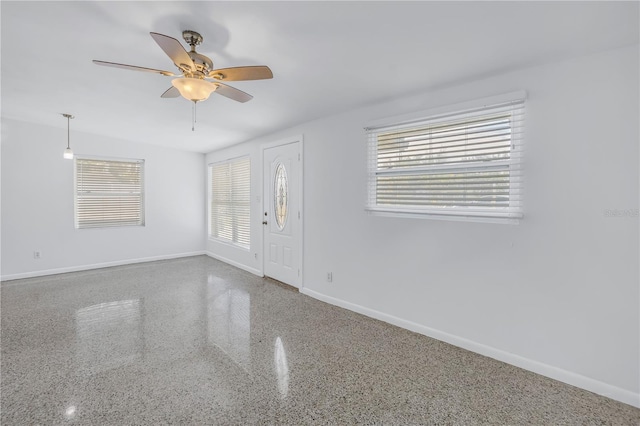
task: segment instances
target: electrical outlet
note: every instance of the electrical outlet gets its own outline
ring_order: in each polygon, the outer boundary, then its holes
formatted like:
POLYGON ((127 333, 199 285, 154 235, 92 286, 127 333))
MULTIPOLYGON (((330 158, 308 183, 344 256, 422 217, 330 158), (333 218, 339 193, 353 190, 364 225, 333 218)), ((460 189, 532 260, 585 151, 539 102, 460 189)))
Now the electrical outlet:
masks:
POLYGON ((327 275, 327 282, 332 282, 332 272, 328 272, 327 275))
POLYGON ((33 255, 34 259, 40 259, 41 257, 41 252, 38 250, 37 250, 33 252, 33 255))

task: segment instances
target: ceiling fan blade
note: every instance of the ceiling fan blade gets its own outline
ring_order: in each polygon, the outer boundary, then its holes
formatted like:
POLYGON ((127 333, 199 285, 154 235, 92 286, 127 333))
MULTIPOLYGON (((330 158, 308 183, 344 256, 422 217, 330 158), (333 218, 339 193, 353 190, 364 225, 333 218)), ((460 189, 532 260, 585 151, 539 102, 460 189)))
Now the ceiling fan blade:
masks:
POLYGON ((246 66, 242 67, 236 67, 212 70, 208 76, 217 80, 230 81, 256 80, 273 78, 273 74, 268 66, 246 66))
POLYGON ((193 71, 195 70, 193 61, 180 42, 176 39, 159 33, 151 32, 150 34, 152 37, 161 48, 171 59, 178 68, 193 71))
POLYGON ((180 92, 179 91, 176 87, 172 86, 164 92, 161 96, 163 98, 175 98, 180 96, 180 92))
POLYGON ((175 74, 171 72, 167 71, 142 67, 124 64, 109 62, 97 60, 93 60, 93 63, 99 65, 119 68, 137 71, 142 71, 147 72, 158 73, 167 76, 175 76, 175 74))
POLYGON ((240 90, 224 84, 219 82, 213 83, 218 86, 214 93, 216 93, 236 101, 244 103, 252 99, 254 97, 240 90))

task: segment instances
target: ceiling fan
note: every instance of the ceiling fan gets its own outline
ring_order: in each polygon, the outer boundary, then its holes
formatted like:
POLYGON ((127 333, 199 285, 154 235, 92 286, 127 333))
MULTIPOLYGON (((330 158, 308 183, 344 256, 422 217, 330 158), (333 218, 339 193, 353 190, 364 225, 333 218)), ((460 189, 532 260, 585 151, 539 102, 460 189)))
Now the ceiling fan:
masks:
POLYGON ((177 77, 172 80, 172 86, 161 95, 162 98, 173 98, 181 96, 195 103, 206 100, 213 92, 239 102, 246 102, 252 99, 251 95, 223 83, 223 81, 239 81, 268 79, 273 78, 272 72, 268 66, 250 66, 214 69, 212 60, 206 56, 196 52, 196 47, 202 43, 203 38, 197 31, 187 30, 182 33, 184 41, 191 46, 191 50, 187 51, 177 39, 161 34, 153 32, 149 33, 163 51, 167 54, 179 70, 179 74, 168 71, 104 61, 93 60, 94 64, 131 70, 155 73, 171 77, 177 77))

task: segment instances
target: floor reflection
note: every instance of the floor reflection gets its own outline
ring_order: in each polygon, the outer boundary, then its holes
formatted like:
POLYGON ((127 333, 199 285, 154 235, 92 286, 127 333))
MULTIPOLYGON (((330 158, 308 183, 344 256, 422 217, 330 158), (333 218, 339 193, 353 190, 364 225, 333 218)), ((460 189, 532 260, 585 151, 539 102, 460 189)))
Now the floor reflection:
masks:
POLYGON ((214 345, 224 352, 237 364, 247 372, 251 370, 250 336, 251 330, 250 312, 251 308, 250 295, 245 291, 227 284, 223 279, 210 275, 207 284, 207 332, 208 343, 214 345))
POLYGON ((75 314, 76 346, 76 353, 79 369, 88 374, 93 374, 127 365, 142 357, 144 349, 143 318, 141 314, 142 299, 131 299, 97 304, 77 310, 75 314))
POLYGON ((282 399, 287 397, 289 389, 289 369, 285 349, 281 337, 277 337, 275 343, 274 355, 276 378, 277 376, 277 385, 279 393, 282 399))
POLYGON ((70 420, 74 418, 77 410, 76 406, 72 405, 68 407, 67 407, 64 414, 65 419, 70 420))

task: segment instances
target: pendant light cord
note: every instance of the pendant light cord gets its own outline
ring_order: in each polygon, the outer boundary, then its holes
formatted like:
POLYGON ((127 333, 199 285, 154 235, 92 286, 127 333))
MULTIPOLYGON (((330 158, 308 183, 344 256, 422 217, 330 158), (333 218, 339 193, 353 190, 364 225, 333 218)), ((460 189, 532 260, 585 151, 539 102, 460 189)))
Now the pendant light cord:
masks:
POLYGON ((70 115, 67 115, 68 127, 68 142, 67 149, 70 149, 70 115))

